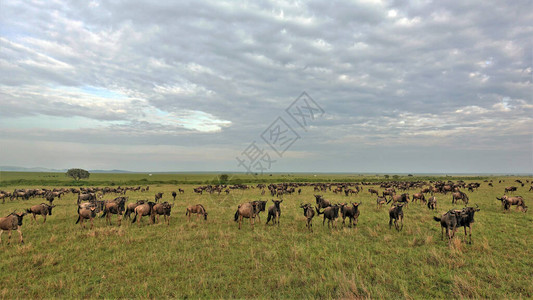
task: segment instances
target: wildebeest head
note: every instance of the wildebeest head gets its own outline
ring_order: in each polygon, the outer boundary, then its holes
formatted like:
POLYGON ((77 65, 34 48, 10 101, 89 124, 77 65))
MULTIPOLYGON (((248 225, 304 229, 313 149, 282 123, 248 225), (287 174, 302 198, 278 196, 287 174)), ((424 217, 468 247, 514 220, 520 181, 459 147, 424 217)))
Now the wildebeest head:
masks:
POLYGON ((22 226, 23 217, 27 214, 26 212, 20 213, 19 213, 14 212, 9 215, 10 216, 15 216, 17 219, 17 224, 18 226, 22 226))
POLYGON ((49 215, 52 215, 52 209, 57 206, 55 205, 50 205, 52 206, 45 204, 47 206, 49 215))

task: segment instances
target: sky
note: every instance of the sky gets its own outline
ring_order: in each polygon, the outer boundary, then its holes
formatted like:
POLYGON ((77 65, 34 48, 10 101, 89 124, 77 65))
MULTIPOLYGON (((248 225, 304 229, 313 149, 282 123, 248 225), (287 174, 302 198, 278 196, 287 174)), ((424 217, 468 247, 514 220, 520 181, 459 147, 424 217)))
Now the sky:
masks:
POLYGON ((135 171, 190 171, 404 173, 533 173, 533 38, 533 9, 531 1, 399 1, 373 0, 351 1, 98 1, 0 1, 0 165, 55 168, 116 169, 135 171))

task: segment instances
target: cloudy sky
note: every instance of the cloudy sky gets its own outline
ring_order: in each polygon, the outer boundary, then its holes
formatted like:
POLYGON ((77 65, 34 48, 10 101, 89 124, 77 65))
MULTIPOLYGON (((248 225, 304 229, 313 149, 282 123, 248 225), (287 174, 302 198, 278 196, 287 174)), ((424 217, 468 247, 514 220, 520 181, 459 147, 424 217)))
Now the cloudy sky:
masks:
POLYGON ((246 167, 275 172, 354 172, 507 173, 533 172, 533 118, 532 61, 533 11, 531 1, 409 1, 364 0, 360 1, 156 1, 19 1, 1 0, 0 8, 0 165, 55 168, 122 169, 137 171, 244 171, 246 167), (308 94, 291 108, 296 108, 303 99, 316 109, 301 116, 308 122, 301 127, 286 110, 303 92, 308 94), (279 129, 276 141, 272 140, 274 129, 279 129), (281 156, 274 150, 282 146, 281 156))

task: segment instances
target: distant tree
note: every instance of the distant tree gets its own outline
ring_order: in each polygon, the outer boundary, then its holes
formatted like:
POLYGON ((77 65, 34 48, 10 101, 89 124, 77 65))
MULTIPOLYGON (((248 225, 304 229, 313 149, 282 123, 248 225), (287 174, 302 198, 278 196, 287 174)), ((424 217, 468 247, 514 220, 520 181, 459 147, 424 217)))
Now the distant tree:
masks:
POLYGON ((71 168, 73 169, 69 169, 66 173, 67 176, 71 177, 77 181, 81 179, 84 179, 89 178, 90 174, 87 170, 76 168, 71 168))
POLYGON ((225 184, 228 182, 229 176, 227 174, 223 174, 219 176, 219 181, 221 184, 225 184))
POLYGON ((408 177, 413 177, 413 175, 412 174, 408 174, 408 177))
POLYGON ((384 175, 384 176, 387 180, 390 176, 388 175, 384 175))
POLYGON ((401 177, 398 175, 393 175, 393 179, 396 180, 397 180, 401 177))

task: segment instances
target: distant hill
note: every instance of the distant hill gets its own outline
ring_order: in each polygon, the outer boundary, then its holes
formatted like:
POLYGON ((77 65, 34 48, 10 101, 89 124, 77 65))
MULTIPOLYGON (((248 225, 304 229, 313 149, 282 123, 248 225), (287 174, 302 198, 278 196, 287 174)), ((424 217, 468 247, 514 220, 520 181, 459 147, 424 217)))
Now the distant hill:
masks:
MULTIPOLYGON (((38 167, 34 167, 30 168, 13 166, 0 166, 0 171, 22 172, 56 172, 63 173, 67 172, 67 169, 54 169, 38 167)), ((87 170, 91 173, 130 173, 130 171, 123 170, 119 170, 113 169, 115 170, 87 170)))

